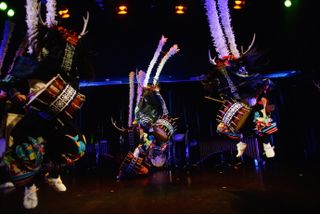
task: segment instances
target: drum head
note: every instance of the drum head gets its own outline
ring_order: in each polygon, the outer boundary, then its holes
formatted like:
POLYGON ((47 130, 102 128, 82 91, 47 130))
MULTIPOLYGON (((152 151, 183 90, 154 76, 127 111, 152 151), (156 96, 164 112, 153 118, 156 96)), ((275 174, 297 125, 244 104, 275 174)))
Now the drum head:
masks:
POLYGON ((155 156, 155 157, 150 159, 151 162, 153 166, 157 167, 161 167, 165 164, 166 160, 166 156, 164 155, 158 155, 160 156, 155 156))
POLYGON ((53 77, 50 81, 45 84, 46 85, 34 94, 31 97, 29 101, 25 106, 27 107, 31 105, 35 99, 36 99, 45 91, 53 84, 53 82, 58 80, 63 82, 64 84, 65 82, 59 74, 57 76, 53 77))
POLYGON ((153 128, 154 131, 153 134, 157 140, 163 142, 167 142, 169 139, 169 137, 165 131, 159 127, 156 126, 154 127, 153 128))
POLYGON ((163 148, 159 146, 151 146, 149 151, 149 155, 148 155, 151 162, 154 167, 161 167, 165 164, 167 159, 166 154, 166 152, 167 150, 163 148))

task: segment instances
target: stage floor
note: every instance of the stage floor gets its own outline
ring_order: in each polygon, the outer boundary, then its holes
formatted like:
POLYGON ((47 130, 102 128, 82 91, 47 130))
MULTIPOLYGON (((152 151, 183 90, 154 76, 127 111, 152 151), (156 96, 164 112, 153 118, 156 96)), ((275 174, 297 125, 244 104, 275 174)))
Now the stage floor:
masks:
POLYGON ((319 208, 320 200, 319 194, 320 186, 320 164, 313 162, 309 163, 303 162, 282 162, 272 161, 261 167, 256 167, 250 163, 243 163, 239 165, 216 165, 210 162, 199 165, 182 168, 155 170, 149 176, 126 180, 117 181, 116 177, 109 173, 104 173, 103 169, 86 173, 68 173, 62 177, 68 189, 66 193, 58 193, 54 191, 42 181, 38 184, 39 189, 38 193, 39 203, 37 208, 30 210, 24 209, 22 203, 23 189, 0 190, 0 213, 105 213, 149 213, 153 214, 160 213, 210 213, 227 214, 240 213, 246 214, 275 213, 288 213, 297 212, 310 213, 319 208))

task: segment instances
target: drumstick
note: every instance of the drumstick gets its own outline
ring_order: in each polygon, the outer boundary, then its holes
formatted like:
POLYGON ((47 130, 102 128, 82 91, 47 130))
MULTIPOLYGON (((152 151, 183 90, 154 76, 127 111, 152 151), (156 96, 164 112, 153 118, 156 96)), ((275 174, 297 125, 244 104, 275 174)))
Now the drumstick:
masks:
POLYGON ((215 101, 220 103, 224 103, 224 101, 220 100, 207 96, 204 97, 207 98, 207 99, 215 101))

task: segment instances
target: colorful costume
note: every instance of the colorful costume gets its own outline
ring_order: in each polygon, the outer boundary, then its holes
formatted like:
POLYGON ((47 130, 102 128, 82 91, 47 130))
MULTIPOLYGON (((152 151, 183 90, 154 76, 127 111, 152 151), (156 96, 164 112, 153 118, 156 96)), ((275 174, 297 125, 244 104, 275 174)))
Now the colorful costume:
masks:
POLYGON ((43 23, 40 17, 40 6, 36 0, 26 0, 27 16, 26 20, 28 25, 27 40, 28 52, 17 56, 13 68, 1 82, 2 87, 16 104, 20 104, 26 111, 17 124, 13 128, 8 139, 11 143, 4 156, 4 161, 8 167, 11 178, 16 186, 25 186, 24 206, 29 209, 37 206, 37 189, 33 182, 34 176, 42 169, 47 172, 46 181, 58 191, 67 191, 60 178, 61 168, 72 164, 84 155, 86 144, 85 137, 75 125, 73 121, 76 111, 80 109, 85 100, 85 96, 80 93, 78 85, 81 73, 87 68, 84 64, 84 53, 81 46, 81 39, 85 35, 89 17, 85 18, 83 31, 79 34, 58 26, 55 20, 56 0, 48 0, 46 5, 47 12, 46 23, 43 23))
MULTIPOLYGON (((133 152, 130 150, 120 167, 119 178, 149 173, 149 167, 163 167, 167 159, 166 153, 170 139, 176 129, 175 119, 170 117, 164 100, 160 93, 160 90, 158 86, 158 80, 162 69, 167 60, 172 56, 179 51, 178 46, 174 44, 171 48, 163 57, 158 66, 152 85, 148 84, 151 72, 154 65, 161 52, 163 46, 168 38, 162 36, 157 49, 146 73, 142 71, 139 72, 138 79, 136 106, 134 110, 134 120, 132 123, 132 115, 131 117, 133 98, 133 91, 131 90, 130 95, 129 116, 128 125, 134 129, 138 134, 139 137, 135 143, 136 147, 133 152)), ((131 75, 131 79, 134 75, 134 71, 131 75)), ((128 82, 133 83, 133 79, 128 82)))
POLYGON ((228 6, 228 0, 206 0, 205 3, 206 12, 215 49, 217 54, 217 58, 212 59, 209 52, 210 61, 214 66, 214 71, 210 72, 203 81, 204 87, 220 98, 210 98, 222 103, 217 116, 217 132, 225 135, 232 139, 241 140, 237 145, 238 152, 237 157, 241 157, 247 146, 243 139, 244 135, 252 135, 256 136, 259 142, 263 143, 265 153, 268 158, 273 157, 275 154, 269 138, 271 134, 278 130, 276 124, 272 119, 270 114, 267 96, 269 91, 272 87, 272 83, 269 79, 261 77, 257 72, 259 68, 259 64, 263 63, 264 54, 260 53, 253 48, 255 37, 247 50, 240 53, 237 48, 231 24, 228 6))

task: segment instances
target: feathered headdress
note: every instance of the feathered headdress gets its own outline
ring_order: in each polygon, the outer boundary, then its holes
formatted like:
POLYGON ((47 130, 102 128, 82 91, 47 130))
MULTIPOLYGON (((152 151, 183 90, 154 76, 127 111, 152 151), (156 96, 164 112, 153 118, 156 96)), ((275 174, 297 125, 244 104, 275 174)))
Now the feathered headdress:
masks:
POLYGON ((46 15, 46 24, 49 28, 53 27, 57 25, 57 22, 55 18, 56 18, 56 0, 47 0, 46 5, 47 12, 46 15))
POLYGON ((62 35, 66 41, 74 46, 77 44, 78 39, 82 38, 87 32, 86 29, 88 24, 89 18, 89 14, 87 11, 87 16, 83 18, 84 23, 83 27, 82 32, 78 34, 70 31, 62 27, 59 27, 56 18, 56 7, 57 3, 56 0, 46 0, 46 18, 45 23, 42 19, 40 15, 41 7, 41 3, 36 0, 26 0, 26 6, 25 4, 26 12, 27 36, 29 41, 28 48, 28 53, 31 54, 37 49, 38 41, 37 35, 38 37, 40 27, 45 27, 48 29, 54 29, 59 31, 62 35))
MULTIPOLYGON (((209 24, 211 35, 215 49, 218 55, 219 59, 224 59, 228 58, 237 59, 244 55, 250 50, 253 45, 255 39, 254 35, 252 42, 247 50, 240 53, 237 47, 233 30, 231 24, 231 20, 228 5, 228 0, 205 0, 205 5, 206 13, 209 24)), ((211 58, 210 54, 209 52, 210 62, 215 64, 215 60, 211 58)))
POLYGON ((40 5, 41 4, 38 4, 37 0, 26 0, 26 7, 25 5, 26 11, 26 17, 27 31, 27 35, 29 43, 28 49, 28 53, 31 54, 33 53, 34 47, 31 45, 35 39, 37 35, 39 19, 38 12, 40 5))
MULTIPOLYGON (((150 63, 147 70, 145 78, 143 83, 143 87, 147 87, 149 80, 151 72, 158 59, 164 45, 166 43, 167 39, 166 37, 162 36, 160 40, 157 48, 155 53, 154 54, 153 58, 150 63)), ((170 49, 165 55, 162 59, 159 64, 155 75, 153 81, 153 86, 155 86, 158 84, 158 80, 161 72, 164 65, 168 59, 179 51, 179 49, 177 43, 170 48, 170 49)))
POLYGON ((245 52, 241 46, 241 52, 238 50, 234 33, 232 28, 230 15, 228 5, 228 0, 205 0, 205 8, 214 47, 218 56, 218 59, 212 58, 209 50, 209 56, 210 62, 215 66, 215 70, 220 72, 210 72, 202 82, 206 89, 210 90, 219 88, 218 89, 220 96, 225 95, 239 99, 247 96, 247 93, 251 93, 256 90, 256 83, 261 82, 261 77, 255 73, 257 68, 261 69, 263 65, 267 64, 266 58, 264 59, 264 53, 253 48, 255 40, 255 33, 251 43, 245 52), (217 78, 220 74, 224 78, 217 78))

